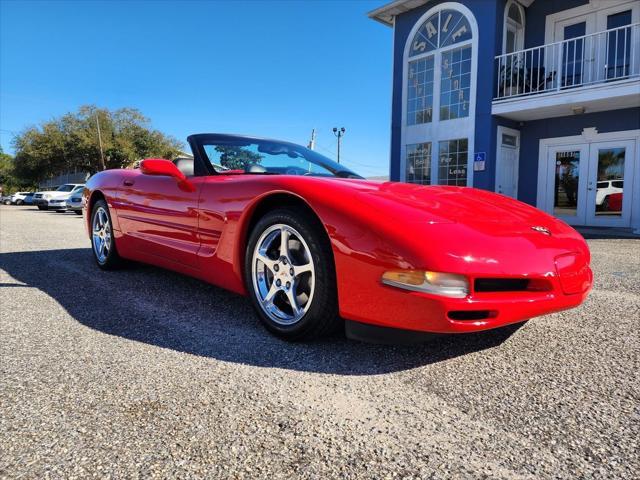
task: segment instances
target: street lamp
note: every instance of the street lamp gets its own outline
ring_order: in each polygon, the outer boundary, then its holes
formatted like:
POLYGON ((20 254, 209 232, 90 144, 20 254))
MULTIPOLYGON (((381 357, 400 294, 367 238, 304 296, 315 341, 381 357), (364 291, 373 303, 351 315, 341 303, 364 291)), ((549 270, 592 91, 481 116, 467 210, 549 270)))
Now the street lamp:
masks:
POLYGON ((336 135, 337 139, 337 163, 340 163, 340 156, 341 140, 344 135, 346 131, 344 127, 340 128, 334 127, 333 130, 334 135, 336 135))

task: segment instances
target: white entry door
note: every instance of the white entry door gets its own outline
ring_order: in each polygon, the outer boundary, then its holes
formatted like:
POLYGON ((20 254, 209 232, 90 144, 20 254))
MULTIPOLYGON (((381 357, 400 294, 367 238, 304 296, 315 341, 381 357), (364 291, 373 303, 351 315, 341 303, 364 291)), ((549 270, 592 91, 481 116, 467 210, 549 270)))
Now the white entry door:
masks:
POLYGON ((632 194, 632 184, 634 177, 634 166, 636 142, 631 140, 590 143, 590 148, 588 182, 587 187, 587 212, 586 225, 627 227, 630 223, 632 194))
POLYGON ((496 166, 496 177, 495 192, 512 197, 517 199, 518 181, 518 173, 520 141, 520 132, 515 130, 504 127, 498 127, 498 148, 496 166))

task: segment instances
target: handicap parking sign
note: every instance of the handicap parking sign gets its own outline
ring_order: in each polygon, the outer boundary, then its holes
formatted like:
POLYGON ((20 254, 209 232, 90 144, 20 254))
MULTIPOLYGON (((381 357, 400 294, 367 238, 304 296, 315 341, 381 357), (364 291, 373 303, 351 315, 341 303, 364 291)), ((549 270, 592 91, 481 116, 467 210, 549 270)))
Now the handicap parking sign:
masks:
POLYGON ((474 154, 474 171, 485 171, 486 152, 477 152, 475 153, 474 154))

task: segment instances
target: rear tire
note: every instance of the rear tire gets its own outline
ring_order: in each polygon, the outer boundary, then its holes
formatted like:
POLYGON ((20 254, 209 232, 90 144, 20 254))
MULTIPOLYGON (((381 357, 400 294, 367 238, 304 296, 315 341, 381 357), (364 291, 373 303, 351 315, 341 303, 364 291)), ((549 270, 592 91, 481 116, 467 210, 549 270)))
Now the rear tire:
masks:
POLYGON ((98 267, 104 270, 110 270, 115 269, 121 266, 123 262, 117 251, 112 222, 107 204, 104 200, 98 200, 93 206, 91 213, 91 223, 90 221, 92 249, 93 255, 98 267))
POLYGON ((48 207, 39 205, 38 208, 40 210, 48 210, 48 207))
POLYGON ((17 200, 16 204, 19 206, 23 205, 24 203, 24 201, 22 200, 17 200))
POLYGON ((263 324, 269 331, 282 338, 291 341, 308 340, 328 335, 343 325, 338 315, 337 286, 333 255, 326 233, 319 223, 309 219, 309 214, 302 209, 290 207, 275 210, 262 217, 251 231, 245 255, 245 284, 254 308, 263 324), (285 249, 281 249, 283 237, 287 239, 285 249))
POLYGON ((82 211, 80 210, 76 210, 73 212, 77 215, 82 215, 82 211))

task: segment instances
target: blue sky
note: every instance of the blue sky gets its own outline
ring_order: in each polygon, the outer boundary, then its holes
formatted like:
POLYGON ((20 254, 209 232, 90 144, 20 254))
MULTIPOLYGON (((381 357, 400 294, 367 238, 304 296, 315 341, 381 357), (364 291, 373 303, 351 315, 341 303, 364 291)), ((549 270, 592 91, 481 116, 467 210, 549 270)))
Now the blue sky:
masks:
POLYGON ((184 141, 190 133, 210 131, 253 134, 307 143, 312 127, 318 130, 318 151, 334 158, 336 141, 331 130, 332 126, 346 127, 342 155, 345 164, 365 176, 388 174, 391 79, 391 29, 367 18, 367 12, 385 3, 381 0, 251 1, 149 1, 129 2, 69 1, 25 2, 0 0, 0 139, 4 150, 10 152, 13 133, 89 103, 108 108, 135 107, 151 118, 153 126, 184 141))

